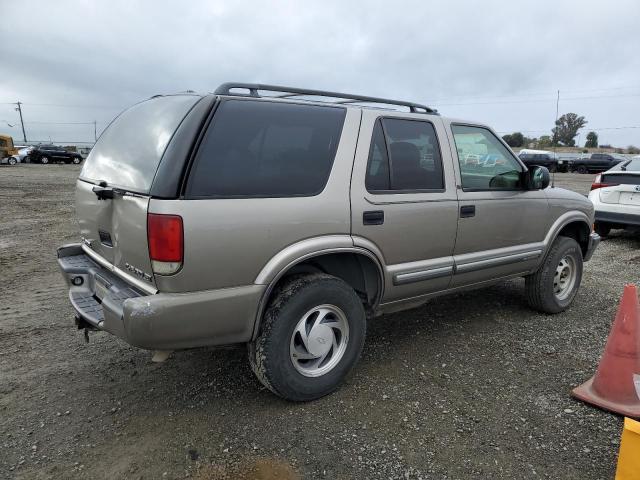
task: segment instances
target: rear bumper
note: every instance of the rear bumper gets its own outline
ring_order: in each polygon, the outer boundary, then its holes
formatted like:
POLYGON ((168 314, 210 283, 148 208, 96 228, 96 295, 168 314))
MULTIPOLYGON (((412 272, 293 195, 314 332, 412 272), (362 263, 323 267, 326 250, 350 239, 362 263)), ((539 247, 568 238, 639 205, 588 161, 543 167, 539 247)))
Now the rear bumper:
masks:
POLYGON ((634 214, 613 212, 601 211, 596 210, 595 215, 595 221, 599 222, 603 222, 621 225, 627 225, 640 226, 640 215, 634 214))
POLYGON ((96 263, 83 252, 80 244, 63 246, 58 251, 58 263, 69 290, 69 298, 77 316, 95 328, 115 335, 132 345, 148 349, 180 349, 211 345, 218 345, 247 342, 252 336, 258 305, 265 288, 262 284, 206 291, 183 293, 157 293, 150 296, 96 263))
POLYGON ((597 233, 591 233, 589 239, 588 247, 583 259, 585 261, 589 261, 593 255, 594 252, 598 245, 599 245, 601 238, 597 233))

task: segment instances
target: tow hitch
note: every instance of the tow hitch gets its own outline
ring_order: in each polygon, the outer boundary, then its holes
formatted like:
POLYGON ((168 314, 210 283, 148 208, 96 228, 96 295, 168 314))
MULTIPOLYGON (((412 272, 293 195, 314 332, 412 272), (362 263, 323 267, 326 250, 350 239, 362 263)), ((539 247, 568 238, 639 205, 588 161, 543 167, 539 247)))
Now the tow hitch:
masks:
POLYGON ((79 316, 75 316, 75 323, 79 331, 80 330, 84 330, 84 334, 85 342, 89 344, 89 331, 91 330, 93 331, 97 330, 95 327, 90 324, 80 317, 79 316))

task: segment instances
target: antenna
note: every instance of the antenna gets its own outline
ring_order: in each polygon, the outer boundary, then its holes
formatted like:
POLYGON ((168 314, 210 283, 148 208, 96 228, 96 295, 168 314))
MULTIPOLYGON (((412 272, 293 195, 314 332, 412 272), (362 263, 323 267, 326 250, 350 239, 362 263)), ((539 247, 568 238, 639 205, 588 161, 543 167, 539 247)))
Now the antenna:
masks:
MULTIPOLYGON (((557 123, 559 115, 559 107, 560 91, 558 88, 557 92, 556 113, 555 125, 554 142, 554 157, 557 163, 558 158, 557 153, 557 131, 558 126, 557 123)), ((555 189, 555 170, 552 174, 552 178, 551 187, 555 189)), ((556 169, 557 171, 557 166, 556 169)))

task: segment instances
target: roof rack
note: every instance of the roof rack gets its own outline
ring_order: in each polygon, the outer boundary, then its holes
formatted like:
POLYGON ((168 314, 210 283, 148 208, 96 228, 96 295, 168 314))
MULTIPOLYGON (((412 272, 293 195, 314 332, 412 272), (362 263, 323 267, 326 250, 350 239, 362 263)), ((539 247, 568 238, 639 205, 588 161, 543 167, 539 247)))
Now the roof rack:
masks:
POLYGON ((349 94, 327 91, 261 84, 229 82, 220 85, 214 92, 215 95, 223 95, 246 96, 260 98, 264 98, 259 93, 260 90, 274 92, 280 92, 282 95, 270 96, 266 98, 287 98, 299 96, 318 96, 342 99, 333 103, 341 104, 356 103, 374 103, 407 107, 411 113, 417 113, 438 114, 437 110, 424 105, 415 103, 367 96, 349 94), (241 89, 248 90, 248 94, 230 92, 235 89, 241 89))

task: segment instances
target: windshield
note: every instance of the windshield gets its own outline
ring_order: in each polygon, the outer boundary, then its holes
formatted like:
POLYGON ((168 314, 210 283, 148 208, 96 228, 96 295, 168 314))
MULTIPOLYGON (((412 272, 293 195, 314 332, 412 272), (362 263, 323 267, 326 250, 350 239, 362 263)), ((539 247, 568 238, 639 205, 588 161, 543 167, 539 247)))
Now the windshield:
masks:
POLYGON ((189 111, 201 97, 192 95, 161 96, 137 104, 121 113, 107 128, 100 137, 87 158, 80 175, 81 179, 96 183, 100 181, 106 181, 108 185, 142 193, 148 193, 163 154, 176 129, 189 111))

